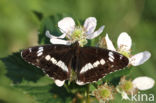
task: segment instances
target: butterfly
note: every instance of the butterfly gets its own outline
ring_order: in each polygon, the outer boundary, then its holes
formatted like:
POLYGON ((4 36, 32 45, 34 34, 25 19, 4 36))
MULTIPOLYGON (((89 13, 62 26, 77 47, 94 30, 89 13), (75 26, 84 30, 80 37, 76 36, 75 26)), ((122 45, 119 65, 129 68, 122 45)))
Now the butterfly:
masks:
POLYGON ((89 84, 87 83, 95 82, 102 78, 103 78, 108 74, 122 69, 127 66, 129 62, 128 58, 121 54, 117 52, 102 48, 96 47, 90 47, 88 46, 84 47, 80 47, 78 41, 70 45, 52 44, 47 44, 45 45, 32 47, 24 50, 22 50, 21 55, 23 59, 27 62, 36 66, 39 68, 50 77, 54 80, 57 86, 63 86, 63 85, 66 80, 71 80, 69 79, 74 78, 77 84, 80 85, 89 84), (74 74, 75 76, 72 75, 74 74))

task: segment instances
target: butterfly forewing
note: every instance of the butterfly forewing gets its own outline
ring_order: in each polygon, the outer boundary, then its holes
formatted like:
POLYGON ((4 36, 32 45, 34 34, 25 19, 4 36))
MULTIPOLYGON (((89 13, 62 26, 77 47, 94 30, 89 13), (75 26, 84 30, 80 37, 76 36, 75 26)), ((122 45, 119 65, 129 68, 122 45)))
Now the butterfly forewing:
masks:
POLYGON ((116 52, 105 49, 93 47, 84 47, 79 49, 78 62, 77 60, 78 65, 76 70, 77 74, 77 84, 81 85, 92 82, 97 81, 102 78, 106 75, 112 72, 114 72, 118 70, 122 69, 128 65, 128 58, 116 52))
POLYGON ((26 49, 21 52, 21 55, 23 59, 29 63, 30 63, 40 68, 47 74, 51 77, 56 80, 65 80, 69 78, 70 74, 71 66, 70 68, 72 57, 71 52, 72 54, 73 50, 70 46, 60 45, 45 45, 43 46, 38 46, 26 49))

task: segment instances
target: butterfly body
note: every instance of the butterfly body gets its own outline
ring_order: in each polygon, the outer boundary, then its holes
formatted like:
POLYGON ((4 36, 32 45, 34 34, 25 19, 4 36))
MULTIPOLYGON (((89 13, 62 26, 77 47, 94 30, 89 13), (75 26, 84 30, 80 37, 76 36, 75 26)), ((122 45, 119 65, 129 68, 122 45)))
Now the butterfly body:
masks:
POLYGON ((97 81, 105 76, 110 73, 121 69, 127 66, 129 62, 128 58, 116 52, 106 49, 95 47, 80 47, 77 41, 74 44, 70 45, 56 45, 50 44, 48 45, 38 46, 26 49, 21 52, 21 55, 24 60, 40 68, 47 74, 52 78, 54 79, 56 84, 61 84, 58 86, 62 86, 64 84, 65 80, 69 80, 76 79, 76 83, 79 85, 83 85, 88 83, 97 81))

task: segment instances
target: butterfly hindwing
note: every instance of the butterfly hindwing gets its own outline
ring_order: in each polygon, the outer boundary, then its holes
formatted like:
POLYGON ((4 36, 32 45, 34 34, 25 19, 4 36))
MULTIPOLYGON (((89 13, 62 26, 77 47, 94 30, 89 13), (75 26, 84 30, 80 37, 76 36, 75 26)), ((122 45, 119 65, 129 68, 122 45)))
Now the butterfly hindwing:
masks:
POLYGON ((77 84, 81 85, 96 81, 97 81, 102 78, 106 75, 112 72, 114 72, 123 68, 127 66, 129 61, 128 58, 116 52, 109 50, 100 48, 92 47, 85 47, 81 48, 80 46, 79 52, 78 61, 77 60, 78 65, 76 70, 77 74, 77 84))
POLYGON ((68 79, 70 75, 70 71, 71 67, 70 68, 72 57, 71 53, 73 52, 72 48, 70 46, 60 45, 44 45, 42 46, 38 46, 26 49, 21 52, 21 55, 23 59, 29 63, 34 65, 40 68, 47 74, 55 80, 59 80, 62 81, 68 79))

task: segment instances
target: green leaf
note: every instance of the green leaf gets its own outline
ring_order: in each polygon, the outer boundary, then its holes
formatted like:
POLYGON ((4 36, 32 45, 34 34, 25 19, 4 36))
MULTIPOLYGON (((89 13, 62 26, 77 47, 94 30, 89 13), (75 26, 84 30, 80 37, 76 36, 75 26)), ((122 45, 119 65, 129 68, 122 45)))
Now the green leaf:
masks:
POLYGON ((58 87, 54 84, 40 85, 30 85, 26 84, 28 85, 17 85, 14 87, 22 89, 24 91, 28 94, 32 96, 40 103, 68 103, 70 99, 70 102, 74 96, 71 94, 67 93, 66 89, 63 86, 62 88, 58 87))
POLYGON ((7 78, 6 78, 5 74, 6 76, 6 69, 3 63, 2 62, 1 60, 0 62, 0 83, 1 85, 0 86, 8 86, 6 85, 10 84, 10 80, 7 78))
POLYGON ((35 100, 35 99, 28 95, 18 91, 16 89, 12 88, 8 88, 0 86, 0 103, 37 103, 35 100))
POLYGON ((120 77, 127 75, 131 72, 131 68, 126 67, 125 69, 114 72, 107 75, 105 76, 107 77, 103 78, 103 82, 108 82, 114 85, 117 85, 119 83, 120 79, 120 77))
POLYGON ((16 53, 15 53, 5 58, 3 58, 1 59, 5 65, 6 67, 7 72, 6 75, 12 82, 12 87, 16 88, 30 96, 31 96, 40 103, 62 103, 62 102, 66 103, 72 100, 73 96, 73 94, 68 92, 65 87, 59 88, 61 87, 58 87, 54 84, 52 79, 46 76, 44 76, 43 72, 39 69, 35 67, 30 64, 26 63, 22 58, 21 59, 20 52, 16 53))
POLYGON ((24 80, 33 81, 35 82, 36 81, 43 76, 43 75, 42 71, 37 68, 36 67, 31 65, 32 64, 29 64, 22 59, 20 55, 20 52, 16 52, 18 53, 13 53, 13 54, 7 57, 1 59, 5 65, 6 66, 7 74, 6 72, 7 77, 13 81, 15 83, 21 83, 23 79, 24 80))

